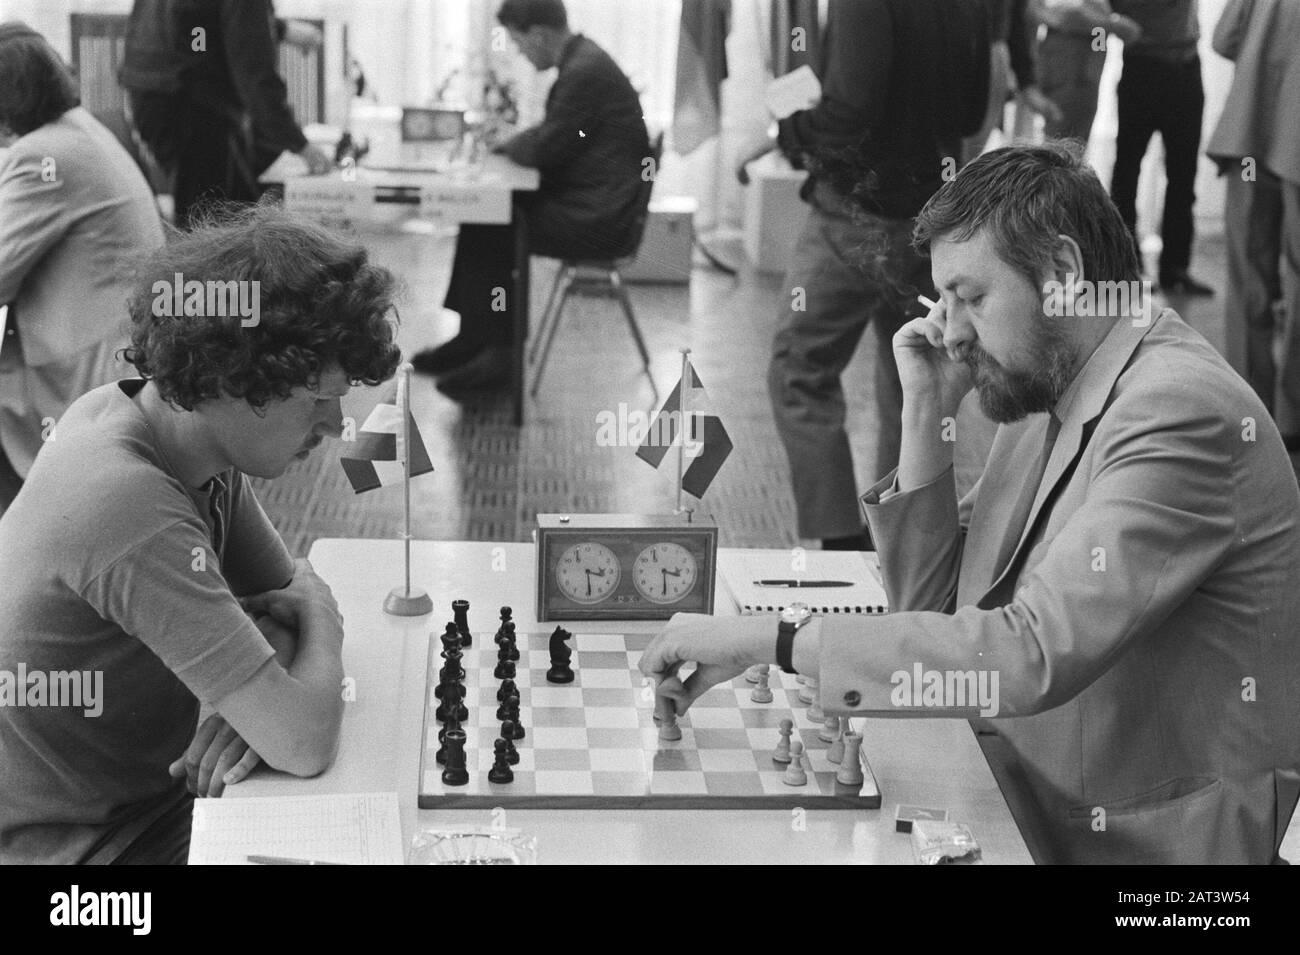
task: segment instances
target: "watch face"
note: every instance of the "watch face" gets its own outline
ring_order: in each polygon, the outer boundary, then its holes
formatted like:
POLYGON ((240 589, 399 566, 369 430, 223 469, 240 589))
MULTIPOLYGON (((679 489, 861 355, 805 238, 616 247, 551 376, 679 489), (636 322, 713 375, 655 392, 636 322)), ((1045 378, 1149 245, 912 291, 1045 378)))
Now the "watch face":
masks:
POLYGON ((688 595, 694 587, 698 576, 698 567, 696 559, 686 548, 674 543, 658 543, 646 547, 638 554, 632 568, 633 582, 638 593, 647 600, 659 604, 674 603, 688 595))
POLYGON ((621 575, 618 559, 611 549, 597 542, 581 542, 566 548, 561 554, 556 564, 555 574, 557 583, 563 595, 578 603, 585 604, 597 603, 609 596, 617 588, 621 575))

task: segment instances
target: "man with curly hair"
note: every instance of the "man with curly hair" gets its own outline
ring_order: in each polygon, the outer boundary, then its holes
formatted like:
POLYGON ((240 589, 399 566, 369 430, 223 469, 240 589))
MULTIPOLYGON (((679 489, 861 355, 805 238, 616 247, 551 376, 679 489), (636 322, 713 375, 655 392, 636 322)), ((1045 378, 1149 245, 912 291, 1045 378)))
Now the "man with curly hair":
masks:
POLYGON ((125 355, 142 377, 99 387, 72 404, 0 527, 0 862, 183 862, 188 849, 192 795, 216 796, 261 761, 298 776, 321 773, 333 759, 341 718, 341 617, 328 587, 303 559, 295 562, 259 505, 245 475, 273 479, 342 427, 340 400, 354 384, 375 385, 391 377, 400 358, 389 319, 395 280, 360 248, 274 208, 256 207, 199 228, 156 253, 141 270, 131 302, 132 344, 125 355), (256 324, 226 305, 256 294, 256 324), (214 304, 213 288, 240 292, 214 304))

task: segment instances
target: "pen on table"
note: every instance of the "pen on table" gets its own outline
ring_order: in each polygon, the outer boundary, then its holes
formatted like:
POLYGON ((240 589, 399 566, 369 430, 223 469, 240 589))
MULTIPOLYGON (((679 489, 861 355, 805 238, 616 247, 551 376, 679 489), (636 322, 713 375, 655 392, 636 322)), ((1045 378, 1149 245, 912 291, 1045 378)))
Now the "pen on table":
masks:
POLYGON ((752 582, 757 586, 766 587, 795 588, 838 587, 851 587, 855 584, 849 581, 827 580, 803 580, 765 579, 752 582))
POLYGON ((254 864, 269 865, 346 865, 342 863, 274 856, 258 855, 247 855, 247 861, 254 864))

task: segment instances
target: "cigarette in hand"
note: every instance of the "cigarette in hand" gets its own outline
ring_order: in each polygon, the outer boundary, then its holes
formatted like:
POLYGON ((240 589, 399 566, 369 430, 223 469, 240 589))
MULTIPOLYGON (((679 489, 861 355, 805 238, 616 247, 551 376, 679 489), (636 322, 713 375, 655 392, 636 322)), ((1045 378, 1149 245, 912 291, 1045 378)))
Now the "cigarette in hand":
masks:
POLYGON ((923 295, 918 295, 917 300, 923 305, 932 310, 938 307, 938 303, 931 300, 923 295))

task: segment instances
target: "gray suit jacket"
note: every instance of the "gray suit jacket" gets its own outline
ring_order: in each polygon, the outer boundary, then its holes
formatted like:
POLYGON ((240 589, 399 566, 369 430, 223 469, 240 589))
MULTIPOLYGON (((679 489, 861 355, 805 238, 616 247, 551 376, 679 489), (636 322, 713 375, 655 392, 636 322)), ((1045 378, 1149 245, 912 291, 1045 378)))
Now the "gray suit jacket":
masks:
POLYGON ((26 365, 35 366, 68 359, 85 348, 114 337, 126 338, 127 267, 131 259, 163 244, 162 224, 152 193, 138 167, 116 138, 85 109, 77 106, 55 120, 17 139, 0 160, 0 304, 10 303, 9 323, 16 323, 26 365))
POLYGON ((1292 183, 1300 183, 1300 76, 1300 0, 1230 0, 1215 30, 1213 45, 1217 53, 1236 62, 1236 70, 1225 106, 1205 151, 1216 159, 1235 160, 1250 156, 1272 173, 1292 183))
POLYGON ((1121 319, 1091 357, 1055 410, 1060 429, 1026 520, 1015 521, 1018 502, 1043 448, 1050 416, 1042 414, 999 428, 984 475, 959 506, 951 470, 928 486, 882 499, 892 476, 863 497, 894 614, 874 619, 830 618, 822 621, 822 699, 828 711, 916 717, 978 715, 955 691, 929 699, 900 693, 899 672, 998 675, 997 718, 980 721, 981 741, 1035 858, 1052 862, 1270 862, 1285 832, 1300 789, 1300 491, 1277 429, 1256 396, 1202 337, 1168 309, 1144 328, 1121 319))

